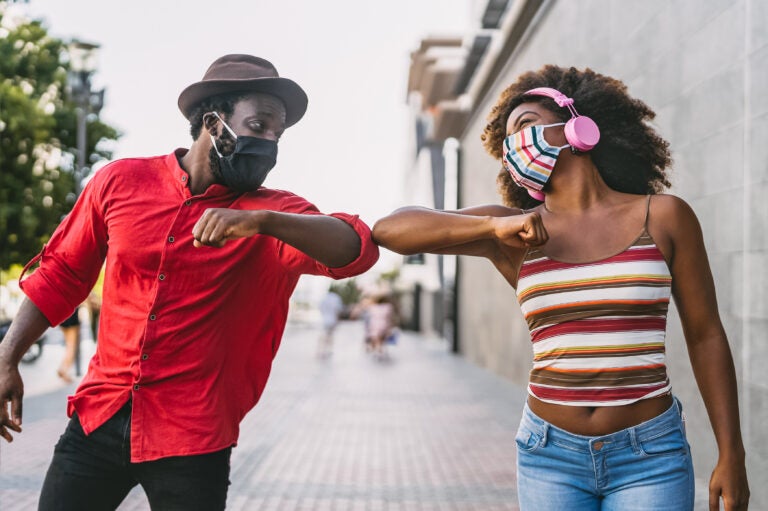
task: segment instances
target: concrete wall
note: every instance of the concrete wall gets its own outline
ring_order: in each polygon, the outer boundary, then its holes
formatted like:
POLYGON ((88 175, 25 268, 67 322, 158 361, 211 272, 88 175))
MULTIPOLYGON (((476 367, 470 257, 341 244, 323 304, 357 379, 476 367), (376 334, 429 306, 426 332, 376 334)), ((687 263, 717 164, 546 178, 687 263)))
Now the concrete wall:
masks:
MULTIPOLYGON (((674 160, 672 191, 690 203, 700 219, 717 288, 721 316, 728 333, 738 373, 743 430, 748 452, 748 466, 753 495, 751 509, 768 509, 768 370, 768 222, 768 25, 768 2, 757 0, 659 0, 625 1, 605 0, 549 1, 487 95, 478 105, 462 140, 461 185, 462 206, 499 201, 494 182, 499 166, 484 153, 479 140, 487 113, 503 88, 521 72, 549 63, 590 68, 625 81, 633 95, 645 100, 657 113, 657 129, 670 141, 674 160)), ((461 262, 460 331, 461 349, 468 358, 524 385, 532 356, 527 333, 512 290, 487 262, 464 258, 461 262)), ((668 338, 669 368, 675 393, 684 399, 698 479, 707 480, 716 460, 717 447, 691 371, 678 318, 674 309, 669 317, 668 338)))

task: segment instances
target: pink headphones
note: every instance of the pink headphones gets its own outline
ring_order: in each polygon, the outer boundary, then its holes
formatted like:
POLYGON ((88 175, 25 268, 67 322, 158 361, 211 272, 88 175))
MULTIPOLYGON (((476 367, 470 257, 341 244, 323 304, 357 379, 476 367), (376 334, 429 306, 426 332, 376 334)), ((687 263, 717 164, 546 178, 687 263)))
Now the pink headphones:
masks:
POLYGON ((526 92, 525 95, 534 95, 550 97, 561 107, 567 107, 573 117, 565 123, 564 132, 567 141, 572 147, 580 151, 589 151, 598 143, 600 136, 599 128, 591 118, 579 115, 573 106, 574 100, 555 89, 546 87, 542 87, 532 89, 526 92))

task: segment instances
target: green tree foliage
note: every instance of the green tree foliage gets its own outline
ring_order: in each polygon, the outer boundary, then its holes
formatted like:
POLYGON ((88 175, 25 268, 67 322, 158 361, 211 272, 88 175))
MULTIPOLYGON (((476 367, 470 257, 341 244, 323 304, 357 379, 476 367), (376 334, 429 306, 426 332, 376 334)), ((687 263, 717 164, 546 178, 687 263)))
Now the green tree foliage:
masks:
MULTIPOLYGON (((11 19, 7 2, 0 1, 0 268, 8 268, 11 264, 26 262, 38 252, 61 220, 71 209, 75 201, 73 171, 76 158, 76 133, 77 111, 66 90, 68 67, 65 42, 49 36, 46 29, 39 20, 11 19)), ((105 150, 102 142, 116 140, 120 135, 115 129, 103 123, 94 115, 89 115, 87 125, 87 156, 90 163, 111 158, 111 151, 105 150)))
POLYGON ((334 292, 340 296, 343 304, 347 306, 355 304, 359 302, 362 294, 354 278, 351 278, 336 282, 333 282, 330 286, 330 291, 334 292))

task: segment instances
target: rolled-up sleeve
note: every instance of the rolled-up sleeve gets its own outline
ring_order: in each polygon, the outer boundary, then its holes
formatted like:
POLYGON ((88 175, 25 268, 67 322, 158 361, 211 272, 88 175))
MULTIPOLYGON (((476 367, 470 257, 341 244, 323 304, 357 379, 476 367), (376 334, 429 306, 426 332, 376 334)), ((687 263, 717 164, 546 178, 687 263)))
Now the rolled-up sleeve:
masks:
POLYGON ((335 268, 327 267, 316 261, 318 273, 337 279, 347 278, 361 274, 370 269, 377 261, 379 257, 379 251, 378 246, 373 242, 370 228, 356 215, 352 215, 345 213, 332 213, 327 215, 342 220, 354 229, 360 239, 360 251, 356 259, 344 266, 335 268))
MULTIPOLYGON (((327 276, 334 279, 340 279, 352 277, 363 273, 372 267, 377 261, 379 257, 379 247, 373 241, 370 227, 356 215, 340 212, 324 215, 344 222, 354 230, 360 241, 359 254, 349 263, 340 267, 331 268, 314 259, 300 250, 280 241, 280 259, 283 265, 291 271, 301 274, 309 274, 327 276)), ((274 210, 289 213, 308 215, 323 215, 315 205, 296 195, 281 191, 280 206, 274 210)))
POLYGON ((52 325, 57 325, 66 319, 85 299, 97 280, 106 255, 107 247, 107 231, 101 210, 96 196, 98 188, 95 177, 86 187, 72 210, 55 230, 51 238, 39 255, 40 267, 20 282, 20 287, 28 298, 33 302, 52 325))

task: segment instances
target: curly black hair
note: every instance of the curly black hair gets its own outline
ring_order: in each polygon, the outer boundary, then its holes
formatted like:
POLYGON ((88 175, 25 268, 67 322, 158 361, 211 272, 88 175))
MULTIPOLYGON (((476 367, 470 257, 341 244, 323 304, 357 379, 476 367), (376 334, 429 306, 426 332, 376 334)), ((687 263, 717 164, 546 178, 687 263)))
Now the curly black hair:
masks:
MULTIPOLYGON (((492 109, 481 139, 487 152, 500 161, 503 157, 503 142, 506 136, 506 124, 511 111, 524 102, 537 102, 552 112, 564 123, 571 114, 548 97, 525 95, 526 91, 539 87, 553 88, 574 99, 574 106, 579 113, 592 118, 600 128, 601 136, 599 143, 589 153, 601 176, 608 186, 617 191, 639 194, 656 194, 670 186, 666 170, 671 163, 669 145, 649 123, 656 115, 644 102, 629 96, 626 85, 619 80, 599 74, 588 68, 583 70, 547 65, 537 71, 526 72, 502 92, 496 104, 492 109)), ((541 203, 531 197, 524 188, 517 186, 502 165, 497 181, 499 192, 507 206, 529 208, 541 203)))
POLYGON ((220 114, 222 117, 227 118, 232 115, 236 104, 250 95, 250 93, 244 92, 237 92, 226 94, 212 96, 203 100, 198 104, 192 110, 188 119, 190 123, 190 133, 193 139, 196 141, 202 131, 203 121, 203 117, 206 113, 214 111, 220 114))

